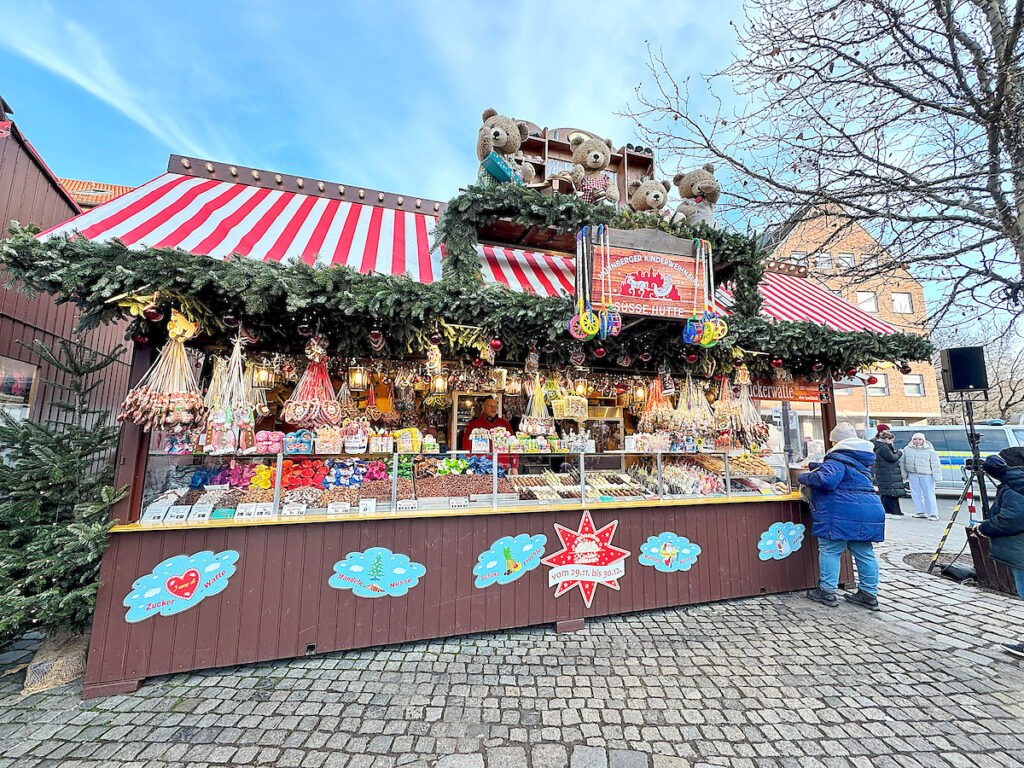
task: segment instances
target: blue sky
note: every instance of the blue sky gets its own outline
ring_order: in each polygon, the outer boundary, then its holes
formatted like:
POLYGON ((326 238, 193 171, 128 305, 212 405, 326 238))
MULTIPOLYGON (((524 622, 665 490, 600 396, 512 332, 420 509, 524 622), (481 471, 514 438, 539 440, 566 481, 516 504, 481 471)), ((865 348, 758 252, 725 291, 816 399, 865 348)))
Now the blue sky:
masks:
POLYGON ((14 109, 17 123, 58 176, 137 185, 164 172, 170 152, 431 198, 447 199, 476 175, 475 138, 482 111, 488 107, 550 127, 577 126, 611 137, 617 146, 634 139, 631 122, 618 116, 646 75, 646 43, 662 47, 673 72, 699 76, 727 63, 734 36, 729 19, 739 20, 739 0, 708 5, 691 0, 660 2, 525 2, 507 5, 499 17, 494 6, 468 2, 312 3, 251 2, 93 3, 8 1, 0 3, 0 92, 14 109))

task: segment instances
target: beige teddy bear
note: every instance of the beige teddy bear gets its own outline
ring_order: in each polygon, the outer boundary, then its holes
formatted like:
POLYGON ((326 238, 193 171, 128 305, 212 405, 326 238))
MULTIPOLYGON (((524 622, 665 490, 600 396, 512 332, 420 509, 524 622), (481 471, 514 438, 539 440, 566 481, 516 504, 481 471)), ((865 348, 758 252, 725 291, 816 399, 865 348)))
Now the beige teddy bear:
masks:
POLYGON ((630 207, 636 211, 659 211, 667 202, 669 193, 672 187, 668 180, 658 181, 652 179, 643 181, 635 180, 628 185, 627 190, 630 200, 630 207))
MULTIPOLYGON (((534 180, 536 171, 529 162, 516 163, 514 156, 530 133, 526 122, 518 122, 498 114, 495 109, 489 108, 482 113, 483 123, 478 133, 477 150, 478 161, 482 162, 492 151, 503 157, 508 163, 520 173, 525 184, 534 180)), ((496 182, 497 180, 481 166, 478 175, 480 181, 496 182)))
POLYGON ((570 144, 573 152, 572 156, 573 166, 571 177, 578 197, 590 204, 605 202, 615 205, 619 202, 619 192, 613 180, 603 172, 610 163, 612 152, 612 140, 602 140, 598 138, 590 138, 577 134, 572 137, 570 144))
POLYGON ((715 207, 721 195, 721 189, 714 175, 714 166, 709 163, 702 167, 689 172, 676 174, 673 180, 683 201, 677 208, 672 221, 681 220, 691 226, 706 224, 712 227, 717 227, 715 216, 715 207))

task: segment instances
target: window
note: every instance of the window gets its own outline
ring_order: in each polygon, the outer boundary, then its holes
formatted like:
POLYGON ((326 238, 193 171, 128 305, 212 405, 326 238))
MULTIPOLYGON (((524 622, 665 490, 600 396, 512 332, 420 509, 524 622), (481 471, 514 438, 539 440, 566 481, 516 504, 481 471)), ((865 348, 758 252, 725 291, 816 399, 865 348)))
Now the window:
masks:
POLYGON ((864 254, 861 261, 863 267, 869 269, 874 269, 878 267, 878 256, 875 254, 864 254))
POLYGON ((824 270, 829 270, 833 268, 832 258, 830 253, 820 253, 817 257, 817 269, 824 270))
POLYGON ((875 292, 867 291, 856 291, 857 306, 862 310, 866 312, 878 312, 877 296, 875 292))
POLYGON ((920 374, 908 374, 903 376, 904 392, 905 396, 910 397, 923 397, 925 393, 924 376, 920 374))
POLYGON ((892 292, 893 311, 896 313, 905 314, 912 314, 914 311, 912 295, 906 292, 892 292))
POLYGON ((837 254, 837 265, 841 268, 854 268, 856 264, 855 258, 853 253, 845 253, 841 252, 837 254))
POLYGON ((800 266, 808 267, 808 254, 805 252, 793 251, 790 255, 790 261, 800 266))
MULTIPOLYGON (((1001 428, 977 428, 980 437, 979 450, 983 452, 997 452, 1002 449, 1008 447, 1009 442, 1005 431, 1001 428)), ((957 429, 951 429, 946 432, 949 452, 971 453, 971 449, 965 428, 962 426, 957 429)))
POLYGON ((888 378, 886 374, 874 374, 878 380, 876 384, 868 386, 867 389, 869 396, 884 397, 890 394, 889 389, 888 378))
POLYGON ((0 407, 15 419, 23 420, 28 418, 32 407, 37 371, 37 366, 9 358, 0 356, 0 407))

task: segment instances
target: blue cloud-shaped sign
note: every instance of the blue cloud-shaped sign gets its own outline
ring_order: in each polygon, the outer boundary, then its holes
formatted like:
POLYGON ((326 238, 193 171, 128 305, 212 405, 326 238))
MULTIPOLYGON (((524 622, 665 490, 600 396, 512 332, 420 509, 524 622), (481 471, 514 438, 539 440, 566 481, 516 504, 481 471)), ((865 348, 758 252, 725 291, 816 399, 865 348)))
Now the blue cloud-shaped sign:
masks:
POLYGON ((393 553, 389 548, 374 547, 363 551, 349 552, 344 560, 334 563, 334 573, 329 580, 330 587, 341 589, 351 589, 356 596, 372 598, 387 596, 402 596, 418 584, 420 578, 424 576, 426 569, 422 564, 414 562, 406 555, 393 553))
POLYGON ((771 525, 769 529, 761 535, 758 545, 760 560, 767 560, 772 559, 781 560, 800 549, 804 538, 805 527, 803 524, 788 522, 778 522, 771 525))
POLYGON ((667 573, 681 571, 688 571, 696 561, 701 552, 700 546, 691 542, 685 537, 669 532, 663 532, 657 536, 648 538, 646 542, 641 546, 641 553, 638 559, 639 564, 652 567, 659 571, 667 573))
POLYGON ((179 555, 162 562, 154 568, 152 572, 136 580, 131 593, 124 599, 123 605, 129 609, 125 618, 128 623, 138 622, 155 615, 170 616, 191 608, 207 597, 223 591, 227 586, 230 576, 234 574, 239 552, 232 550, 220 552, 203 551, 191 556, 179 555))
POLYGON ((538 567, 544 552, 547 537, 542 534, 531 536, 527 534, 520 534, 514 537, 505 536, 495 541, 489 549, 478 556, 478 563, 473 567, 473 572, 476 576, 475 587, 483 588, 493 584, 506 584, 516 580, 529 571, 538 567))

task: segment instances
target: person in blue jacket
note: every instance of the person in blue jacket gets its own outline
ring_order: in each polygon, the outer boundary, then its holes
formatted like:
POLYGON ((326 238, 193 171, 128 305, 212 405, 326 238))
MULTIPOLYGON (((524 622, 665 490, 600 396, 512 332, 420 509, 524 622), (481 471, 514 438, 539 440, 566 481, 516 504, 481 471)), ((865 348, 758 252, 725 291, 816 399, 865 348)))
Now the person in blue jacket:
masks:
POLYGON ((875 458, 874 447, 871 442, 858 438, 855 427, 843 421, 832 430, 830 438, 834 444, 821 463, 808 464, 812 471, 799 475, 798 482, 810 488, 813 523, 812 533, 818 539, 820 578, 818 587, 808 592, 806 597, 831 607, 838 605, 836 596, 842 553, 848 549, 856 562, 858 577, 858 592, 843 596, 850 603, 873 610, 880 610, 877 599, 879 571, 872 544, 884 540, 885 512, 873 485, 872 468, 875 458))
MULTIPOLYGON (((1014 575, 1016 589, 1024 601, 1024 447, 1009 447, 987 457, 983 465, 984 471, 1000 483, 988 518, 972 528, 972 532, 991 539, 990 558, 1010 566, 1014 575)), ((1002 644, 1005 651, 1024 659, 1024 642, 1002 644)))

